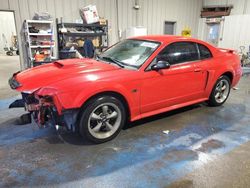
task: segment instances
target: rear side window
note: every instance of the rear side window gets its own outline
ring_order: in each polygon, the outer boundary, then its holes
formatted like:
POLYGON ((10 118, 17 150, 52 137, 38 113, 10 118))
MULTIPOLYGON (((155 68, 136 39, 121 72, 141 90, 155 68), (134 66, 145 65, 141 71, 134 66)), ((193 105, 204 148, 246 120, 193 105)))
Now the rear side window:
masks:
POLYGON ((177 42, 171 44, 166 47, 159 53, 157 57, 157 61, 166 61, 170 63, 171 65, 185 62, 194 61, 199 59, 198 51, 197 50, 196 43, 190 42, 177 42))
POLYGON ((212 54, 209 49, 205 46, 201 44, 198 44, 198 46, 200 53, 200 59, 203 59, 201 60, 206 59, 213 57, 212 56, 212 54))

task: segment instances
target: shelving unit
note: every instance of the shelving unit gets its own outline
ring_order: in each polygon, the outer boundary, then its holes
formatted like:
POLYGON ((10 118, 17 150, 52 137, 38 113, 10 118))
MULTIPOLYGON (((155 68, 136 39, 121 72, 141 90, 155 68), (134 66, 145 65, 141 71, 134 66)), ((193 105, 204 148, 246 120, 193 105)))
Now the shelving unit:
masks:
POLYGON ((38 33, 29 33, 30 36, 54 36, 52 34, 48 34, 38 33))
POLYGON ((34 49, 41 48, 52 48, 50 47, 54 48, 56 46, 52 45, 34 45, 36 46, 31 45, 30 48, 36 48, 34 49))
POLYGON ((25 43, 27 53, 28 61, 28 67, 31 67, 39 65, 45 63, 50 63, 54 58, 55 60, 54 53, 55 43, 54 39, 53 26, 53 21, 32 20, 25 20, 24 23, 24 30, 26 41, 26 45, 25 43), (45 56, 44 54, 44 59, 42 58, 39 60, 36 59, 36 53, 39 53, 37 52, 46 54, 45 56))
POLYGON ((93 37, 105 35, 107 34, 103 33, 85 33, 80 32, 76 33, 61 33, 64 35, 72 36, 87 37, 93 37))
MULTIPOLYGON (((67 50, 69 50, 68 44, 71 42, 73 43, 77 41, 78 40, 83 40, 87 38, 97 40, 99 45, 94 44, 95 48, 101 51, 106 48, 108 47, 108 23, 104 24, 106 25, 102 25, 99 23, 90 24, 78 23, 59 23, 57 19, 57 26, 58 42, 59 58, 65 58, 64 54, 62 56, 59 54, 65 53, 67 53, 67 50), (62 32, 63 28, 65 30, 66 28, 67 32, 62 32)), ((78 47, 73 47, 81 53, 81 50, 82 46, 76 46, 78 47)), ((71 54, 68 58, 72 58, 71 54)))

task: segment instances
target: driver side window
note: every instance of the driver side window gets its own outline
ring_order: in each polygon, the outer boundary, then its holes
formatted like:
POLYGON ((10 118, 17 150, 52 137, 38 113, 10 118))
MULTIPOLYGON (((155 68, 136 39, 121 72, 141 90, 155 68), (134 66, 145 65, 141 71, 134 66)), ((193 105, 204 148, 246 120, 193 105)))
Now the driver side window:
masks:
POLYGON ((157 56, 157 62, 160 61, 166 61, 170 63, 170 65, 172 65, 185 62, 194 61, 199 59, 199 57, 196 44, 192 42, 177 42, 173 43, 164 48, 157 56))

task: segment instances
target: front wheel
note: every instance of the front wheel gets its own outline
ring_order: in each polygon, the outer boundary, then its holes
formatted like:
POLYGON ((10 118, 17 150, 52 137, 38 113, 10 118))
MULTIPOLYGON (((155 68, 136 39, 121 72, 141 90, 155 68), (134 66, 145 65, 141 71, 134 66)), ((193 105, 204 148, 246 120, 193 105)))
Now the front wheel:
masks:
POLYGON ((102 143, 110 140, 116 137, 119 133, 125 123, 126 115, 124 106, 122 102, 116 98, 111 96, 100 96, 102 97, 95 98, 86 103, 86 107, 84 108, 80 118, 79 129, 81 135, 91 141, 95 143, 102 143))
POLYGON ((208 103, 211 106, 219 106, 226 102, 227 99, 229 95, 231 87, 231 82, 229 78, 227 76, 223 75, 217 81, 211 93, 209 98, 208 103))

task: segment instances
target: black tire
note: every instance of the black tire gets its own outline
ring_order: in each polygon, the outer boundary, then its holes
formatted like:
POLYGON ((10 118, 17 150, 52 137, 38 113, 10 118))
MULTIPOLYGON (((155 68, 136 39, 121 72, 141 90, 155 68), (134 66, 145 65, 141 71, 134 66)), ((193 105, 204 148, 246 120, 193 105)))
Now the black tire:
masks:
MULTIPOLYGON (((104 95, 106 96, 100 96, 92 99, 87 102, 82 110, 80 114, 78 127, 80 135, 90 141, 98 144, 106 142, 111 140, 115 138, 119 133, 123 127, 126 121, 126 111, 124 106, 122 102, 118 99, 112 96, 108 96, 104 95), (91 120, 92 115, 95 111, 104 106, 110 105, 108 104, 116 106, 117 108, 119 119, 119 123, 116 124, 117 130, 109 136, 105 138, 99 138, 91 133, 94 130, 91 131, 91 120), (120 117, 119 115, 120 112, 120 117)), ((106 129, 106 127, 102 127, 106 124, 103 119, 95 121, 100 121, 103 123, 100 127, 106 129)), ((96 134, 102 134, 102 129, 101 132, 99 127, 99 132, 96 134)), ((101 112, 98 117, 102 117, 101 116, 103 112, 101 112)), ((111 120, 107 120, 109 118, 104 118, 109 122, 111 120)), ((113 107, 111 106, 107 109, 109 110, 111 109, 108 109, 113 107)), ((93 127, 95 128, 97 125, 93 127)), ((105 129, 104 132, 105 134, 105 129)))
POLYGON ((225 103, 228 98, 228 97, 230 93, 231 87, 231 82, 227 75, 222 75, 216 82, 211 93, 208 101, 207 102, 209 106, 220 106, 225 103), (227 90, 224 96, 226 98, 222 98, 221 101, 218 101, 218 99, 216 99, 216 94, 218 93, 218 89, 217 88, 219 83, 224 82, 226 86, 227 88, 228 86, 228 92, 227 90))

